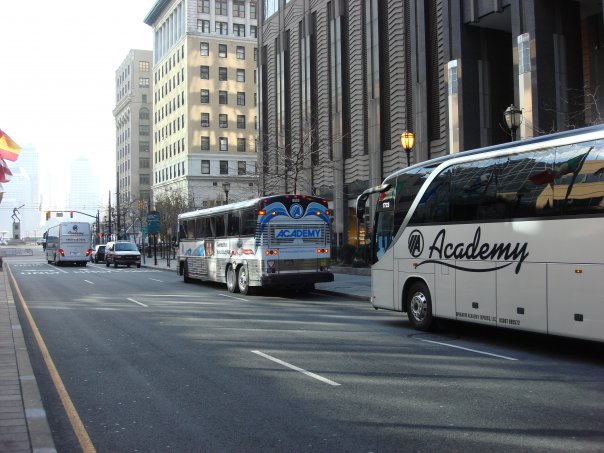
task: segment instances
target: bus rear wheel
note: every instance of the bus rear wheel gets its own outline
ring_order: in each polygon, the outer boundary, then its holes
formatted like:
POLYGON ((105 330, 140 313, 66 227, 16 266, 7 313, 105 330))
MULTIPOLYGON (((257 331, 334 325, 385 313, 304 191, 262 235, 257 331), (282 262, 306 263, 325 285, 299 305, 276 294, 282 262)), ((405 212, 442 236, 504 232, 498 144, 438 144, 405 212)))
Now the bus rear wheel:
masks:
POLYGON ((428 287, 424 282, 419 281, 412 284, 407 292, 406 301, 406 309, 409 320, 413 326, 415 328, 422 331, 429 331, 433 326, 432 307, 431 296, 428 287))
POLYGON ((192 281, 192 280, 189 276, 188 267, 188 263, 185 263, 184 266, 183 277, 183 281, 186 283, 191 283, 192 281))
POLYGON ((229 292, 234 293, 239 291, 238 283, 237 279, 237 275, 235 271, 232 266, 228 265, 226 273, 226 278, 227 288, 229 292))
POLYGON ((249 284, 249 275, 245 266, 241 266, 237 273, 237 282, 240 293, 246 295, 251 294, 252 291, 249 284))

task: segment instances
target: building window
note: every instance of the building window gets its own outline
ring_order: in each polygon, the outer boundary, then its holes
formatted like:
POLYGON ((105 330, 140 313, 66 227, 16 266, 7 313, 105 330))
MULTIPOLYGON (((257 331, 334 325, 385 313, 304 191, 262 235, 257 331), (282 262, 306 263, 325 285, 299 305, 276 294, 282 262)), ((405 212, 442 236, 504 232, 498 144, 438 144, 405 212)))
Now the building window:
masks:
POLYGON ((209 54, 209 43, 207 42, 200 42, 200 55, 203 56, 208 56, 209 54))
POLYGON ((139 168, 150 168, 150 159, 147 157, 140 157, 139 160, 139 168))
POLYGON ((228 14, 227 9, 227 0, 215 0, 215 14, 217 15, 221 15, 225 16, 228 14))
POLYGON ((142 72, 149 72, 149 62, 147 61, 139 61, 139 71, 142 72))
POLYGON ((233 24, 233 34, 234 36, 245 37, 245 24, 233 24))
POLYGON ((239 176, 243 176, 246 175, 246 162, 244 161, 238 161, 238 174, 239 176))
POLYGON ((245 92, 237 92, 237 105, 241 106, 245 106, 245 92))
POLYGON ((228 175, 228 161, 225 160, 221 160, 220 163, 220 174, 223 175, 228 175))
POLYGON ((224 105, 228 104, 228 93, 229 92, 220 90, 219 93, 219 104, 223 104, 224 105))
POLYGON ((210 127, 210 114, 208 113, 201 113, 201 127, 210 127))
POLYGON ((245 82, 245 69, 237 69, 237 82, 245 82))
POLYGON ((204 65, 200 66, 200 78, 203 79, 209 79, 209 66, 202 66, 204 65))
POLYGON ((149 174, 140 174, 139 177, 139 184, 144 185, 149 185, 150 183, 150 181, 149 174))
POLYGON ((206 151, 210 149, 210 144, 209 137, 207 136, 202 136, 201 138, 200 136, 201 142, 201 149, 202 151, 206 151))
POLYGON ((150 134, 150 127, 147 125, 139 125, 139 135, 142 136, 149 136, 150 134))
POLYGON ((257 26, 250 26, 250 37, 257 38, 257 26))
POLYGON ((254 48, 253 55, 253 60, 256 61, 257 61, 257 59, 258 49, 256 48, 254 48))
POLYGON ((256 3, 254 2, 250 2, 250 18, 252 19, 256 19, 257 17, 256 3))
POLYGON ((232 12, 233 17, 238 17, 245 18, 245 4, 244 0, 233 0, 233 6, 232 4, 233 10, 233 14, 232 12))
POLYGON ((241 46, 237 46, 236 49, 236 53, 237 59, 244 60, 245 60, 245 47, 241 46))
POLYGON ((226 67, 219 67, 219 81, 227 81, 228 79, 228 71, 226 67))
POLYGON ((245 115, 237 115, 237 128, 240 129, 245 129, 246 127, 246 119, 245 115))
POLYGON ((238 138, 237 141, 237 151, 240 152, 245 152, 246 150, 246 139, 244 138, 238 138))
POLYGON ((219 114, 219 127, 222 128, 228 128, 228 115, 226 114, 219 114))
POLYGON ((228 57, 227 56, 227 45, 225 44, 219 44, 219 57, 224 58, 228 57))
POLYGON ((147 103, 147 96, 146 94, 142 94, 142 103, 147 103))
POLYGON ((147 154, 150 150, 150 147, 149 142, 145 141, 141 141, 140 143, 139 141, 139 152, 147 152, 147 154))
POLYGON ((201 173, 204 174, 210 174, 210 160, 202 160, 201 163, 201 173))
POLYGON ((139 87, 149 87, 149 78, 142 77, 140 78, 139 79, 139 87))
POLYGON ((222 151, 228 151, 228 138, 226 137, 219 137, 219 150, 222 151))
POLYGON ((201 89, 200 92, 200 102, 203 104, 208 104, 210 101, 210 97, 209 90, 207 89, 201 89))
POLYGON ((197 5, 198 3, 198 11, 199 13, 210 14, 210 0, 198 0, 197 5))
POLYGON ((228 24, 229 23, 216 21, 215 24, 215 32, 221 35, 227 35, 228 33, 228 24))
POLYGON ((206 33, 210 33, 210 21, 208 20, 198 19, 197 24, 197 28, 199 32, 206 33))
POLYGON ((149 110, 146 108, 142 108, 139 112, 139 119, 142 120, 149 120, 150 116, 149 110))

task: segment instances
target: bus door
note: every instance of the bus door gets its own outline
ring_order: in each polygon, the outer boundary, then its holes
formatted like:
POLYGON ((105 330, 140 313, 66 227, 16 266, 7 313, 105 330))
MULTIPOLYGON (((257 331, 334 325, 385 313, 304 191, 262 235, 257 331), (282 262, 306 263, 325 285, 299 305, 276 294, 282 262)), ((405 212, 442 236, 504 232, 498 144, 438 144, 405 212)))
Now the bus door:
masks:
POLYGON ((373 265, 371 270, 372 286, 372 302, 373 306, 392 310, 395 308, 394 285, 394 258, 393 247, 391 247, 394 231, 394 206, 393 189, 385 192, 380 192, 375 217, 375 229, 372 244, 374 259, 378 261, 373 265))

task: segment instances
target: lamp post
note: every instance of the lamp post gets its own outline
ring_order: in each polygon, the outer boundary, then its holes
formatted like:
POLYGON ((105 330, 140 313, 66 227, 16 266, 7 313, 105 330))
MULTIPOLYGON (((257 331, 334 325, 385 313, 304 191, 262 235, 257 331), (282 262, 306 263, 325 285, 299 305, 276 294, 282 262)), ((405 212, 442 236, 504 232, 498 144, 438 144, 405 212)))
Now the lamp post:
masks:
POLYGON ((504 118, 507 125, 511 133, 511 137, 512 141, 516 141, 516 132, 522 121, 522 110, 515 107, 513 103, 504 111, 504 118))
POLYGON ((414 145, 414 143, 415 137, 413 133, 409 131, 406 131, 401 134, 400 138, 401 140, 401 144, 406 154, 407 163, 407 167, 411 166, 410 165, 410 152, 414 145))
POLYGON ((223 189, 225 193, 225 200, 226 200, 225 204, 228 204, 229 200, 228 196, 230 189, 230 183, 228 182, 224 182, 222 185, 223 189))

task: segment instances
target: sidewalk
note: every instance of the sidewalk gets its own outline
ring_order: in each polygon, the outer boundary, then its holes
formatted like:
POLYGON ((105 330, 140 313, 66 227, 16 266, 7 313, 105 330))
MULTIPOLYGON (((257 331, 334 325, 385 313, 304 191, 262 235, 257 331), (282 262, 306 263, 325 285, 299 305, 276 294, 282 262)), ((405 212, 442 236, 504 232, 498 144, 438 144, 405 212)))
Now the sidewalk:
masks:
POLYGON ((54 444, 31 365, 26 347, 9 280, 9 275, 3 267, 0 271, 0 453, 19 453, 23 452, 50 453, 56 452, 54 444))
MULTIPOLYGON (((364 301, 369 301, 371 293, 371 280, 368 268, 361 268, 341 267, 335 266, 331 269, 334 274, 334 281, 326 283, 319 283, 315 285, 316 292, 341 296, 364 301)), ((170 267, 168 267, 167 260, 158 256, 157 259, 157 265, 155 265, 155 259, 147 257, 142 265, 143 267, 159 269, 176 272, 177 261, 170 259, 170 267)))

